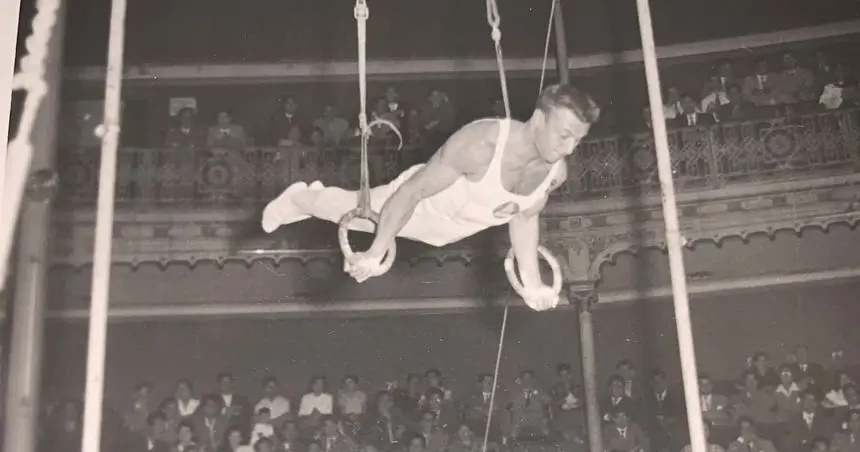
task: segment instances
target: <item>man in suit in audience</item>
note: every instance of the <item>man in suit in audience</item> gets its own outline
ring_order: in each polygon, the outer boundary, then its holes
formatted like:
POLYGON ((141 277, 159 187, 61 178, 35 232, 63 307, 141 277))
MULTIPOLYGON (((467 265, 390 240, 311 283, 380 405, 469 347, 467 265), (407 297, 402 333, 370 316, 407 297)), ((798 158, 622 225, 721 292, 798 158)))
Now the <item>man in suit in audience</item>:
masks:
POLYGON ((652 447, 656 450, 668 449, 677 451, 681 446, 684 427, 683 422, 685 405, 683 394, 677 392, 669 386, 665 373, 658 370, 652 374, 651 390, 643 401, 643 408, 649 419, 643 421, 648 428, 652 447))
POLYGON ((207 136, 207 145, 211 148, 219 148, 239 151, 244 150, 247 144, 247 139, 244 128, 240 125, 234 123, 232 114, 227 110, 221 110, 216 117, 216 124, 209 128, 207 136))
POLYGON ((624 407, 618 407, 611 415, 612 422, 607 424, 603 433, 604 449, 608 451, 629 452, 650 452, 650 445, 647 437, 638 425, 630 420, 630 415, 624 407))
POLYGON ((727 452, 777 452, 777 450, 771 441, 759 436, 756 430, 756 426, 753 420, 747 417, 740 417, 737 422, 736 425, 741 434, 730 444, 727 452))
POLYGON ((750 119, 756 115, 756 106, 744 97, 741 87, 737 84, 732 83, 728 86, 727 97, 729 102, 717 108, 715 114, 718 121, 722 123, 729 122, 737 122, 750 119))
POLYGON ((743 92, 746 98, 755 105, 760 107, 767 106, 773 106, 778 104, 774 89, 775 89, 777 75, 773 73, 769 70, 767 61, 763 58, 758 58, 755 63, 754 73, 744 79, 743 86, 743 92))
POLYGON ((835 430, 832 419, 826 415, 820 407, 818 398, 814 392, 806 391, 801 395, 802 405, 802 411, 791 418, 783 425, 781 439, 778 443, 780 452, 808 452, 811 448, 813 439, 817 437, 830 438, 835 430))
POLYGON ((490 430, 490 439, 499 440, 506 435, 506 429, 509 425, 509 412, 502 408, 506 405, 502 389, 497 387, 492 409, 490 403, 493 386, 493 374, 483 373, 477 376, 477 388, 464 399, 462 406, 462 415, 464 422, 470 426, 473 431, 483 433, 489 413, 492 411, 492 416, 490 430))
POLYGON ((844 431, 834 434, 832 442, 832 450, 839 452, 860 452, 860 411, 853 410, 847 413, 846 417, 839 420, 844 420, 846 427, 844 431))
POLYGON ((222 400, 220 396, 216 395, 207 395, 201 401, 201 407, 197 414, 193 416, 195 427, 195 432, 198 438, 199 443, 204 452, 217 452, 220 447, 229 426, 228 418, 222 412, 222 400))
POLYGON ((222 412, 227 419, 230 425, 241 427, 244 436, 248 438, 251 428, 251 421, 254 414, 248 398, 235 393, 234 388, 234 379, 232 374, 224 372, 218 376, 219 392, 222 404, 222 412))
POLYGON ((716 121, 713 114, 709 113, 702 113, 698 112, 698 104, 691 94, 686 93, 681 96, 680 107, 681 105, 681 112, 676 118, 670 121, 669 125, 674 128, 697 127, 703 127, 715 125, 716 121))
POLYGON ((545 436, 549 435, 549 420, 548 416, 551 399, 550 395, 538 387, 534 372, 530 370, 526 370, 521 373, 518 388, 511 392, 509 401, 511 420, 510 438, 517 439, 521 434, 530 435, 536 434, 545 436))
POLYGON ((823 396, 822 391, 826 385, 824 368, 819 364, 810 361, 808 354, 809 352, 808 346, 802 344, 797 346, 792 357, 792 365, 795 378, 801 388, 814 391, 823 396))
POLYGON ((600 404, 604 422, 611 422, 613 413, 622 410, 629 416, 635 419, 638 414, 636 410, 635 402, 625 394, 625 383, 624 378, 619 375, 614 375, 609 378, 608 385, 609 393, 605 396, 600 404))
POLYGON ((432 411, 423 411, 419 426, 419 434, 423 436, 427 452, 441 452, 445 451, 448 445, 450 437, 444 430, 437 426, 437 422, 436 413, 432 411))
POLYGON ((162 439, 166 430, 166 416, 162 413, 157 411, 148 415, 146 421, 147 428, 143 434, 135 434, 132 438, 129 445, 125 450, 129 452, 170 452, 171 448, 169 444, 162 439))

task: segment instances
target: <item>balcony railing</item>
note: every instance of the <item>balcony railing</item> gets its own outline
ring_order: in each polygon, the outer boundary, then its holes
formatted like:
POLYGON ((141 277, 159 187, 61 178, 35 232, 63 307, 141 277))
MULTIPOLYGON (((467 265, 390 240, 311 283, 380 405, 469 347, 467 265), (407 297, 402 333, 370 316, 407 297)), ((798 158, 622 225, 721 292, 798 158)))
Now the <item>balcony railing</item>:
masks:
MULTIPOLYGON (((857 108, 783 118, 773 118, 706 127, 671 130, 669 136, 676 187, 680 191, 716 189, 729 185, 814 177, 857 172, 860 168, 860 112, 857 108)), ((321 150, 314 148, 261 148, 238 151, 219 149, 161 149, 123 148, 118 158, 117 203, 127 206, 158 204, 258 204, 271 199, 293 181, 321 179, 325 184, 356 188, 359 174, 358 151, 349 147, 321 150)), ((569 181, 554 194, 555 201, 573 201, 659 192, 653 137, 648 133, 624 137, 613 137, 584 141, 569 162, 569 181)), ((93 204, 96 198, 99 161, 97 149, 63 149, 59 154, 61 173, 61 203, 93 204)), ((389 146, 377 146, 371 152, 371 173, 375 183, 386 182, 419 159, 415 149, 396 150, 389 146)))

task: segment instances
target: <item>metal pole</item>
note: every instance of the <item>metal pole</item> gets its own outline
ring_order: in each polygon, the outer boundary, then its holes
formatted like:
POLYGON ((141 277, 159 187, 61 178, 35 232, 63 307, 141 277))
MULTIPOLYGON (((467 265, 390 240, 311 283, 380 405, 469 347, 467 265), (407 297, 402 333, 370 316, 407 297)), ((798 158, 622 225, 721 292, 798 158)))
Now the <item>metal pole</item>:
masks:
POLYGON ((83 430, 81 450, 88 452, 100 452, 104 395, 104 366, 106 347, 114 213, 116 170, 121 111, 121 97, 127 0, 112 0, 107 61, 103 126, 97 132, 102 136, 101 159, 95 238, 91 302, 90 311, 83 430))
POLYGON ((569 84, 569 60, 566 43, 566 37, 564 20, 561 0, 553 0, 555 3, 555 11, 553 17, 556 46, 556 56, 557 68, 559 75, 559 82, 562 84, 569 84))
POLYGON ((578 304, 582 368, 588 439, 590 452, 604 452, 602 440, 602 421, 599 403, 599 385, 597 377, 597 371, 595 339, 592 316, 590 309, 591 300, 586 297, 574 297, 578 304))
POLYGON ((666 230, 666 242, 668 250, 672 291, 674 304, 687 413, 692 448, 693 452, 706 452, 707 443, 704 434, 696 362, 682 249, 682 243, 673 180, 665 120, 663 116, 663 104, 650 9, 649 0, 637 0, 637 6, 651 113, 658 167, 658 172, 663 198, 663 214, 666 230))
POLYGON ((62 59, 65 7, 65 1, 61 1, 57 12, 56 23, 48 43, 44 79, 49 87, 36 113, 31 141, 33 150, 29 176, 20 214, 20 226, 17 244, 17 267, 14 297, 12 303, 8 383, 6 395, 4 452, 31 452, 37 449, 43 354, 43 338, 46 307, 46 276, 50 262, 49 245, 51 234, 51 211, 55 182, 55 163, 57 140, 57 125, 60 100, 59 90, 62 77, 62 59))

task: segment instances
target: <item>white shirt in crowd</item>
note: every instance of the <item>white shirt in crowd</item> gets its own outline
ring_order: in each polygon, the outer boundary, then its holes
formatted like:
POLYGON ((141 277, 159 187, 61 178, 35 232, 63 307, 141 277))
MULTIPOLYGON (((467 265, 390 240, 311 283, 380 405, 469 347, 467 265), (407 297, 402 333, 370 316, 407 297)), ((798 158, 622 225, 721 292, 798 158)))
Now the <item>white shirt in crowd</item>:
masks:
POLYGON ((708 112, 712 105, 718 107, 730 103, 727 94, 724 92, 713 92, 703 98, 699 107, 699 112, 708 112))
POLYGON ((262 438, 268 438, 273 437, 275 433, 272 425, 265 423, 256 423, 252 431, 251 436, 250 444, 252 445, 262 438))
POLYGON ((281 396, 276 396, 273 398, 263 398, 255 405, 254 414, 258 413, 261 408, 268 408, 270 411, 270 419, 276 419, 290 412, 290 404, 289 400, 281 396))
POLYGON ((307 393, 302 397, 299 408, 298 415, 301 416, 306 416, 311 414, 316 409, 320 414, 329 415, 333 413, 333 398, 331 394, 323 393, 319 395, 315 395, 314 393, 307 393))
POLYGON ((180 401, 182 400, 177 400, 177 404, 179 412, 182 417, 187 417, 193 415, 199 407, 200 403, 198 399, 191 398, 186 402, 180 401))

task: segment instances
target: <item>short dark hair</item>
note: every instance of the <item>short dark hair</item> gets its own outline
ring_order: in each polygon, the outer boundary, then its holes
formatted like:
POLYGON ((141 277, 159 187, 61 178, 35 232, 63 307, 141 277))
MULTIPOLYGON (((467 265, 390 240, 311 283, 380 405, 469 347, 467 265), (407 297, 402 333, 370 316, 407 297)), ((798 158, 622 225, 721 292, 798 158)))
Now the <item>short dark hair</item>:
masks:
POLYGON ((557 365, 556 369, 556 373, 560 373, 563 371, 572 372, 571 365, 567 363, 562 363, 557 365))
POLYGON ((262 379, 262 386, 264 387, 270 385, 268 384, 277 383, 279 379, 275 376, 270 376, 267 376, 262 379))
POLYGON ((567 109, 574 113, 579 119, 591 125, 599 120, 600 110, 598 106, 591 97, 577 88, 566 84, 555 84, 547 87, 541 92, 535 108, 546 113, 555 108, 567 109))
POLYGON ((147 426, 151 427, 158 421, 166 422, 166 418, 165 414, 160 411, 154 411, 147 416, 146 421, 147 426))

